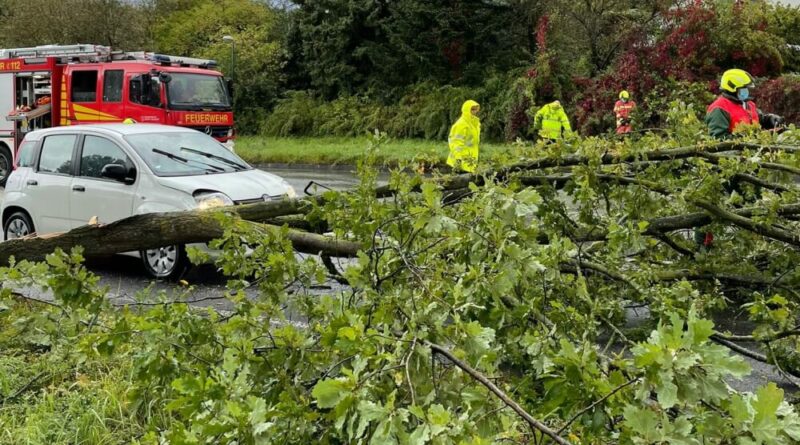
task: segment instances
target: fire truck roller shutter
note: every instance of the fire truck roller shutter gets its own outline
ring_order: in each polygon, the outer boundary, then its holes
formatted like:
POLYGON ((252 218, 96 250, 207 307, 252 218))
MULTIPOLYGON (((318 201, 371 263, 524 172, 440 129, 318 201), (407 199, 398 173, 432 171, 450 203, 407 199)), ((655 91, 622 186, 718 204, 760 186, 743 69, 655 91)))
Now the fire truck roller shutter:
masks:
POLYGON ((13 93, 14 89, 14 73, 4 73, 0 75, 0 91, 6 92, 0 95, 0 113, 2 113, 2 118, 0 118, 0 186, 4 186, 13 166, 13 159, 12 155, 14 147, 14 142, 13 138, 15 127, 15 122, 8 121, 4 118, 7 114, 15 109, 15 101, 13 93))

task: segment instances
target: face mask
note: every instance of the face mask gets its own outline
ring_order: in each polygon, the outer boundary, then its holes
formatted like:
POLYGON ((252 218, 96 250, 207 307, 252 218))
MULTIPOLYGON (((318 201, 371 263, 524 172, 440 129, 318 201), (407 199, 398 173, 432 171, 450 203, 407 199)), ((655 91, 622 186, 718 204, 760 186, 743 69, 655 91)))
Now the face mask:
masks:
POLYGON ((740 101, 744 101, 748 99, 749 97, 749 90, 746 88, 740 88, 737 92, 737 97, 740 101))

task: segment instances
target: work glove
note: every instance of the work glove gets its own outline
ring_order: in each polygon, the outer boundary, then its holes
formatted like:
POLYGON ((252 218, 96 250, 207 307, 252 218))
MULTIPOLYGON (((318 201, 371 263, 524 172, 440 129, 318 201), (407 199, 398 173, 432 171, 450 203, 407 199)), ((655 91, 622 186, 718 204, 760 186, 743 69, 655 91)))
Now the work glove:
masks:
POLYGON ((782 117, 774 114, 763 114, 763 120, 762 127, 766 129, 778 129, 784 126, 786 120, 782 117))

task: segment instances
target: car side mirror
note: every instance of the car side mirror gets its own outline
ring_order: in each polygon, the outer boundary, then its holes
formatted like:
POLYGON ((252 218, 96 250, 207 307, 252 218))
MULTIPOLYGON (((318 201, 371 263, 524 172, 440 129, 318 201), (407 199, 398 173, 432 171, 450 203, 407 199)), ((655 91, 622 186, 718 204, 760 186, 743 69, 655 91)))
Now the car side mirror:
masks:
POLYGON ((135 180, 135 168, 129 169, 120 164, 106 164, 101 171, 101 177, 111 179, 128 184, 132 184, 135 180))

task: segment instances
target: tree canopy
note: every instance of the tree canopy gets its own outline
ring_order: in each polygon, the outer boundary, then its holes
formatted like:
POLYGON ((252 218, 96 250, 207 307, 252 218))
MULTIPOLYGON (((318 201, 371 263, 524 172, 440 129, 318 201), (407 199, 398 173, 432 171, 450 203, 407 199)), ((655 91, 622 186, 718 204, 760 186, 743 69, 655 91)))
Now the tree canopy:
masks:
MULTIPOLYGON (((225 0, 218 1, 144 0, 39 1, 34 9, 19 0, 3 0, 0 7, 3 17, 2 46, 14 46, 59 43, 101 43, 128 50, 139 49, 218 59, 225 74, 232 74, 230 43, 221 41, 226 34, 233 37, 238 50, 236 102, 241 132, 258 132, 277 127, 266 120, 280 104, 289 101, 294 114, 303 109, 302 94, 324 103, 351 97, 365 106, 367 115, 381 113, 382 107, 408 106, 403 112, 414 116, 431 115, 424 104, 433 102, 438 90, 455 88, 483 101, 492 121, 485 136, 494 139, 527 137, 528 116, 550 95, 560 97, 583 134, 599 134, 614 127, 610 111, 619 89, 631 90, 644 112, 640 126, 660 126, 678 83, 693 93, 690 98, 700 111, 705 96, 693 92, 715 93, 714 81, 725 68, 743 68, 763 80, 770 107, 787 110, 789 104, 777 103, 776 83, 765 81, 798 71, 800 56, 797 28, 800 21, 799 8, 763 2, 655 0, 589 0, 574 2, 559 0, 453 0, 434 2, 423 0, 351 0, 289 1, 225 0)), ((361 128, 357 119, 333 115, 323 128, 361 128), (345 126, 335 120, 347 119, 345 126)), ((430 128, 438 124, 438 116, 454 113, 449 102, 436 111, 437 119, 404 127, 430 128)), ((429 137, 442 134, 438 129, 391 134, 429 137)), ((326 111, 319 106, 309 109, 305 121, 316 119, 326 111)), ((789 79, 779 83, 794 88, 795 82, 789 79)))

